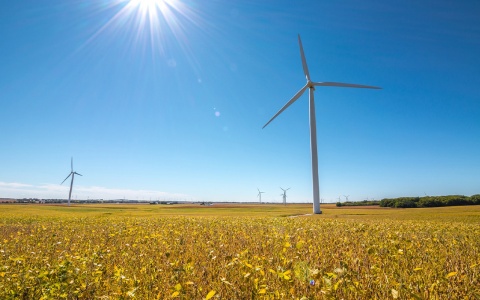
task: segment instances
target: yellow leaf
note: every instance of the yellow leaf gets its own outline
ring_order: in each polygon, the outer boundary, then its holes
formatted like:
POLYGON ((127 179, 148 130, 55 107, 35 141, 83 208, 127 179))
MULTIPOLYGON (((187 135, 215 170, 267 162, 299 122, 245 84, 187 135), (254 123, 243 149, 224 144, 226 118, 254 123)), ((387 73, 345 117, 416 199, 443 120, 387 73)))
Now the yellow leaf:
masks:
POLYGON ((414 271, 418 271, 424 269, 422 268, 418 267, 414 269, 414 271))
POLYGON ((396 299, 399 297, 399 292, 397 290, 393 289, 391 290, 392 296, 395 300, 396 299))
POLYGON ((266 293, 266 289, 260 289, 258 292, 258 294, 265 294, 266 293))
POLYGON ((335 278, 338 276, 336 274, 332 273, 327 273, 325 274, 329 277, 335 278))
POLYGON ((215 290, 211 290, 207 295, 205 299, 206 300, 208 300, 212 298, 216 293, 216 292, 215 290))
POLYGON ((180 283, 179 283, 175 285, 175 290, 177 291, 181 291, 182 287, 180 283))
POLYGON ((296 248, 299 249, 300 249, 304 246, 305 242, 304 241, 300 241, 296 243, 296 248))
POLYGON ((177 297, 180 293, 178 292, 180 291, 178 291, 174 292, 171 296, 173 298, 177 297))
POLYGON ((456 275, 458 273, 456 272, 451 272, 447 274, 446 277, 447 278, 449 278, 456 275))

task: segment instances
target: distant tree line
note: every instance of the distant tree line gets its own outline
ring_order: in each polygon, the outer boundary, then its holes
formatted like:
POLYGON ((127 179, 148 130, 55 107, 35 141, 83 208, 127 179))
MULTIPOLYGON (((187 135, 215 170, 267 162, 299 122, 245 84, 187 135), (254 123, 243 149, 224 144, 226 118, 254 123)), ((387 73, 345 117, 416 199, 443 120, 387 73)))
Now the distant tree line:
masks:
POLYGON ((379 204, 382 207, 406 208, 429 207, 455 206, 470 205, 480 205, 480 194, 469 196, 458 195, 438 196, 412 197, 388 198, 382 199, 379 204))
POLYGON ((337 207, 346 206, 371 206, 380 205, 380 201, 374 200, 365 200, 361 201, 348 201, 341 203, 343 202, 337 202, 336 205, 337 207))

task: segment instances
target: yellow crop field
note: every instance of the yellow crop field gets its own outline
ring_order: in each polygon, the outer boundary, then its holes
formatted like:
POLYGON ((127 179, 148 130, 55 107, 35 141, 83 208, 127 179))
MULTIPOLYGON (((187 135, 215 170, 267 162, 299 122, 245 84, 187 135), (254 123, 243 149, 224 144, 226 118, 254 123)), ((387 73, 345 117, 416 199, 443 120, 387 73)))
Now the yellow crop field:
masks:
POLYGON ((0 209, 0 299, 480 299, 480 206, 421 209, 339 208, 327 205, 322 207, 324 214, 315 216, 301 215, 311 212, 311 205, 229 205, 205 207, 182 205, 177 206, 145 205, 80 205, 76 206, 2 205, 0 209))

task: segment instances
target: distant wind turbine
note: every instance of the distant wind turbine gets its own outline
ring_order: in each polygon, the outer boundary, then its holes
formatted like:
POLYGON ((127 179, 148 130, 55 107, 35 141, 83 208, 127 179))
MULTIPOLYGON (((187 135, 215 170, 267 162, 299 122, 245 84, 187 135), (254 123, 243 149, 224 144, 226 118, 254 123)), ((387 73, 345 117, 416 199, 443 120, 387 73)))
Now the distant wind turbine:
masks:
POLYGON ((264 128, 293 103, 309 88, 309 104, 310 126, 310 139, 311 145, 312 167, 313 193, 313 214, 321 214, 320 205, 320 193, 319 189, 318 166, 317 148, 316 127, 316 123, 314 99, 314 94, 315 86, 349 87, 352 88, 361 88, 380 89, 379 87, 346 83, 330 82, 313 82, 311 81, 301 41, 300 35, 298 35, 298 39, 303 69, 307 82, 305 86, 299 91, 262 127, 264 128))
POLYGON ((348 202, 348 197, 351 195, 342 195, 346 198, 346 202, 348 202))
POLYGON ((283 197, 283 204, 286 205, 286 200, 287 196, 286 195, 286 191, 290 189, 291 188, 284 189, 280 187, 284 192, 285 193, 281 194, 283 197))
POLYGON ((257 197, 259 197, 260 204, 261 202, 262 204, 261 195, 262 193, 266 193, 265 192, 261 192, 257 187, 258 193, 257 197))
POLYGON ((70 206, 70 203, 72 190, 74 179, 74 177, 75 175, 84 176, 74 171, 73 170, 73 156, 71 159, 71 171, 69 175, 63 180, 61 184, 63 184, 71 175, 71 179, 70 188, 68 200, 68 206, 70 206))

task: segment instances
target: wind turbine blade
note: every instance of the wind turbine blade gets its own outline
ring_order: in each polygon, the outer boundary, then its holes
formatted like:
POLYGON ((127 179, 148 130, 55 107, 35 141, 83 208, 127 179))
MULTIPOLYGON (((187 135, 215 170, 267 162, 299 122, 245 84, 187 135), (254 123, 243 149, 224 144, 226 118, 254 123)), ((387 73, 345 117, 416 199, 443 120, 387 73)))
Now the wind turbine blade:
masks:
POLYGON ((354 84, 347 83, 329 82, 314 82, 313 85, 316 86, 325 86, 340 87, 359 88, 380 89, 382 88, 380 87, 373 86, 354 84))
POLYGON ((302 63, 303 68, 305 76, 306 76, 307 81, 310 81, 310 77, 307 64, 306 61, 301 40, 300 35, 298 35, 298 38, 300 50, 302 63))
POLYGON ((286 103, 268 122, 262 127, 262 129, 264 128, 270 123, 280 114, 286 109, 300 97, 305 91, 308 87, 308 85, 305 85, 300 91, 295 94, 293 98, 286 103))
POLYGON ((71 172, 73 172, 73 157, 71 157, 71 172))
POLYGON ((84 176, 80 174, 76 172, 75 172, 76 175, 82 176, 84 176))
POLYGON ((63 184, 72 174, 71 172, 64 180, 64 182, 63 180, 61 184, 63 184))

